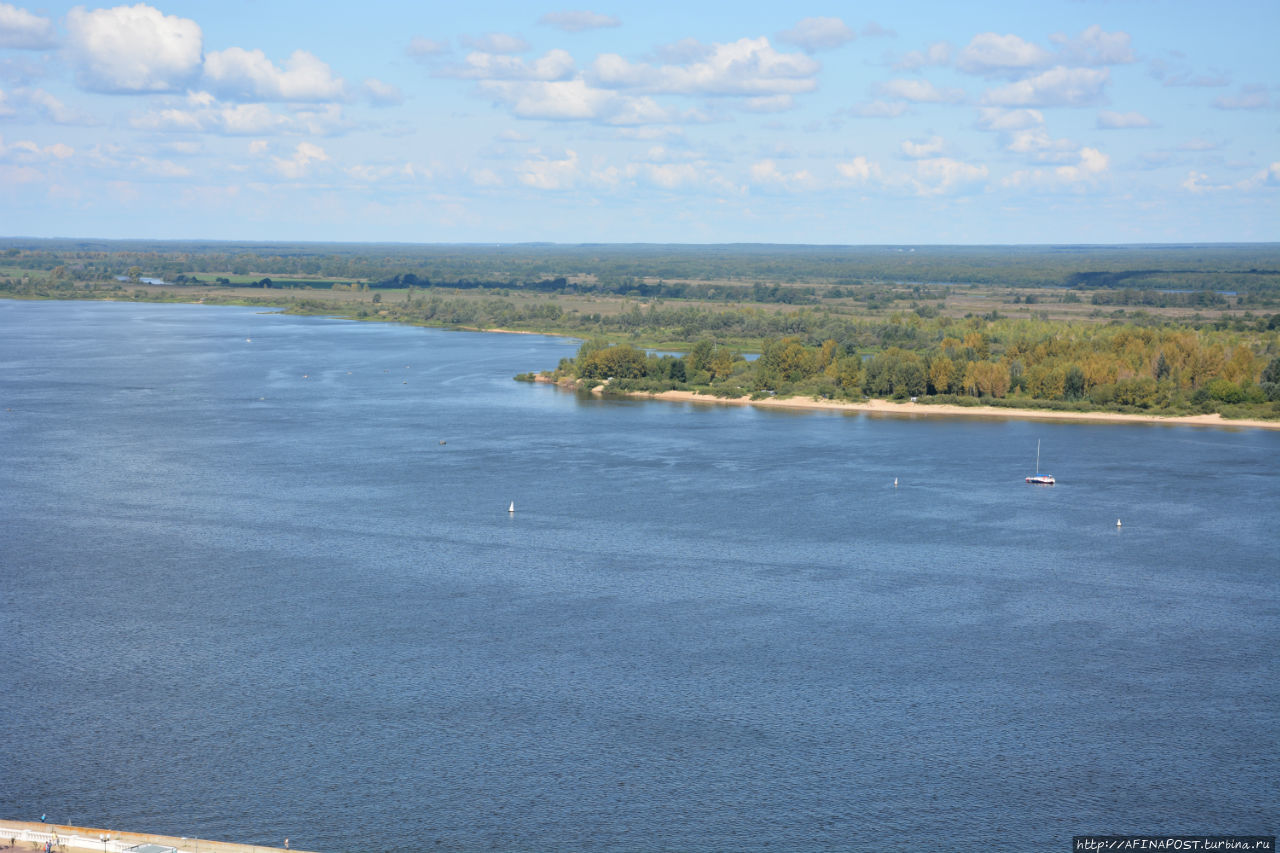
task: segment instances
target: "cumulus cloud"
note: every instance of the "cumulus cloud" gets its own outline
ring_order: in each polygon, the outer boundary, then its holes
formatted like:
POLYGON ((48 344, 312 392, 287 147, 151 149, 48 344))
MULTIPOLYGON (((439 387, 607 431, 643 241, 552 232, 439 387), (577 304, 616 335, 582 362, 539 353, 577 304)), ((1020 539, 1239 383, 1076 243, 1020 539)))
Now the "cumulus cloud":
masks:
POLYGON ((1059 66, 1036 75, 987 92, 982 99, 988 105, 1018 107, 1087 106, 1097 103, 1103 97, 1103 90, 1110 78, 1109 69, 1070 68, 1059 66))
POLYGON ((331 101, 345 98, 345 83, 341 78, 335 77, 327 64, 307 51, 295 50, 282 69, 271 62, 261 50, 249 50, 234 47, 207 54, 204 65, 205 79, 210 88, 223 97, 239 100, 270 101, 331 101))
POLYGON ((892 65, 897 70, 913 71, 928 66, 943 66, 949 64, 952 58, 952 46, 946 42, 935 42, 923 51, 910 51, 892 65))
POLYGON ((875 88, 876 93, 882 96, 917 103, 961 103, 965 98, 964 91, 954 88, 940 89, 927 80, 911 78, 912 79, 895 79, 878 84, 875 88))
POLYGON ((657 66, 647 63, 633 63, 616 54, 603 54, 597 57, 590 70, 590 77, 596 85, 616 89, 632 89, 644 92, 718 96, 722 95, 759 96, 810 92, 816 88, 815 76, 821 65, 804 55, 780 53, 770 45, 766 37, 754 39, 744 38, 732 43, 712 45, 702 58, 686 64, 668 64, 657 66))
POLYGON ((667 122, 673 120, 673 116, 650 98, 628 96, 612 91, 592 87, 580 78, 561 81, 535 81, 531 82, 486 80, 479 83, 480 90, 497 101, 506 104, 518 118, 566 121, 585 120, 617 125, 630 125, 667 122))
POLYGON ((1038 126, 1044 123, 1043 115, 1040 111, 1032 109, 1007 109, 988 107, 979 108, 979 118, 977 123, 978 129, 999 132, 1010 132, 1038 126))
POLYGON ((477 51, 493 54, 513 54, 527 52, 530 48, 529 42, 518 36, 502 33, 492 32, 478 37, 464 36, 461 40, 463 45, 477 51))
POLYGON ((882 170, 878 164, 870 160, 866 156, 860 155, 848 162, 838 163, 836 167, 839 174, 844 178, 856 184, 863 184, 880 181, 882 177, 882 170))
POLYGON ((534 80, 551 81, 567 79, 574 74, 575 64, 571 55, 563 49, 553 49, 543 56, 530 62, 516 56, 488 53, 477 51, 468 54, 463 63, 444 68, 437 72, 440 76, 482 80, 534 80))
POLYGON ((221 102, 208 92, 192 92, 181 102, 154 109, 131 119, 131 125, 140 130, 178 132, 204 132, 231 135, 295 134, 326 135, 346 129, 348 125, 338 104, 326 104, 312 108, 299 108, 280 114, 263 103, 229 104, 221 102))
POLYGON ((1280 161, 1275 161, 1241 181, 1233 183, 1211 183, 1208 175, 1203 172, 1190 171, 1180 186, 1184 189, 1193 193, 1236 191, 1245 192, 1280 187, 1280 161))
POLYGON ((1012 188, 1033 187, 1044 189, 1059 189, 1078 190, 1087 189, 1105 175, 1109 168, 1109 157, 1096 149, 1087 146, 1079 149, 1075 163, 1064 165, 1051 169, 1021 170, 1006 177, 1003 182, 1004 186, 1012 188))
POLYGON ((618 27, 622 23, 617 17, 584 10, 562 11, 546 13, 537 20, 539 24, 551 26, 569 33, 576 33, 594 29, 618 27))
POLYGON ((794 97, 789 94, 763 96, 747 99, 743 105, 746 110, 759 113, 771 113, 788 111, 794 109, 796 105, 794 97))
POLYGON ((941 154, 944 149, 944 140, 939 136, 935 136, 930 139, 920 143, 910 140, 904 140, 901 144, 901 149, 904 155, 911 159, 920 159, 936 157, 941 154))
POLYGON ((1034 127, 1013 131, 1006 136, 1005 148, 1012 153, 1022 155, 1039 162, 1068 162, 1076 158, 1080 150, 1076 144, 1066 139, 1053 139, 1044 127, 1034 127))
POLYGON ((298 179, 306 176, 314 163, 326 162, 330 159, 326 152, 317 145, 307 142, 301 142, 296 147, 292 155, 288 158, 272 157, 273 164, 276 170, 283 176, 290 179, 298 179))
POLYGON ((0 48, 36 50, 48 49, 56 46, 56 36, 52 21, 7 3, 0 3, 0 48))
POLYGON ((841 19, 833 17, 810 17, 800 20, 793 28, 777 33, 778 41, 798 46, 808 53, 838 48, 854 40, 856 35, 841 19))
POLYGON ((1097 128, 1102 129, 1116 129, 1149 128, 1155 126, 1153 121, 1141 113, 1134 111, 1122 113, 1104 110, 1099 112, 1097 119, 1097 128))
POLYGON ((568 189, 578 182, 580 175, 578 156, 574 150, 567 150, 561 159, 539 158, 524 161, 517 177, 522 184, 536 189, 553 190, 568 189))
POLYGON ((78 69, 77 80, 82 87, 94 91, 112 93, 166 92, 180 90, 198 74, 201 65, 203 44, 201 27, 192 20, 165 15, 153 7, 140 4, 88 11, 81 7, 74 8, 67 14, 68 54, 78 69))
POLYGON ((389 106, 401 104, 404 100, 403 94, 399 88, 392 84, 372 78, 367 78, 363 84, 363 91, 368 101, 377 106, 389 106))
POLYGON ((42 146, 30 140, 21 140, 6 144, 0 135, 0 161, 26 164, 65 160, 73 156, 75 152, 73 148, 62 143, 56 143, 46 146, 42 146))
POLYGON ((773 159, 766 159, 752 164, 749 170, 751 180, 754 185, 785 191, 802 191, 816 188, 816 182, 813 176, 809 171, 802 169, 788 172, 779 168, 773 159))
POLYGON ((956 58, 956 67, 963 72, 985 76, 1004 76, 1021 74, 1048 64, 1051 60, 1051 54, 1044 49, 1013 34, 1002 35, 992 32, 977 34, 956 58))
POLYGON ((1050 36, 1050 41, 1059 46, 1057 62, 1075 66, 1096 66, 1118 64, 1126 64, 1134 62, 1134 56, 1130 44, 1131 39, 1128 33, 1121 31, 1107 33, 1099 25, 1093 25, 1074 38, 1059 33, 1050 36))
POLYGON ((944 157, 917 160, 915 174, 912 184, 918 195, 929 196, 969 192, 981 188, 988 176, 988 168, 984 165, 976 165, 944 157))

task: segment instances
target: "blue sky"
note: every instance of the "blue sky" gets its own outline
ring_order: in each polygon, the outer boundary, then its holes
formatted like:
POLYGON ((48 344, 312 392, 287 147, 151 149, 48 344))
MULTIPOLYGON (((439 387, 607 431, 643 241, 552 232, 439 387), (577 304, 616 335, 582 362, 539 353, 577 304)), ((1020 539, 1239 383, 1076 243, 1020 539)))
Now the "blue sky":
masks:
POLYGON ((321 4, 264 0, 180 0, 127 6, 0 3, 0 234, 51 237, 437 242, 1079 243, 1277 241, 1280 231, 1280 2, 1075 2, 647 3, 571 6, 494 2, 321 4))

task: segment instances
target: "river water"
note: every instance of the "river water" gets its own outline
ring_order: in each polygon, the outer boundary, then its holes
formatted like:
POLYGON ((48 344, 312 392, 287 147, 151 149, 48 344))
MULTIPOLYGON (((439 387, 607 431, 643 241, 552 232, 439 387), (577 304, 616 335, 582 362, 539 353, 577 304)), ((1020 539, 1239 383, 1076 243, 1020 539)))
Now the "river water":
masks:
POLYGON ((845 415, 592 398, 510 379, 574 353, 574 342, 538 336, 472 334, 199 306, 1 301, 0 314, 0 816, 278 845, 325 851, 680 851, 1067 850, 1073 833, 1276 833, 1280 780, 1274 765, 1280 722, 1280 433, 1261 430, 845 415), (1038 440, 1057 487, 1028 487, 1038 440))

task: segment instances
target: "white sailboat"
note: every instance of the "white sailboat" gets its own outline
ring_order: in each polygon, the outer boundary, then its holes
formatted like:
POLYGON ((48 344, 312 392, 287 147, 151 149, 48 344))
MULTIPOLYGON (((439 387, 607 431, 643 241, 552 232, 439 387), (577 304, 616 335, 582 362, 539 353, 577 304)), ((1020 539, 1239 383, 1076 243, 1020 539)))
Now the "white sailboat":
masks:
POLYGON ((513 501, 509 504, 508 511, 512 515, 515 511, 514 501, 513 501))
POLYGON ((1054 485, 1056 481, 1052 474, 1040 474, 1039 470, 1040 448, 1040 441, 1038 438, 1037 443, 1036 466, 1036 473, 1032 476, 1025 477, 1027 483, 1043 485, 1054 485))

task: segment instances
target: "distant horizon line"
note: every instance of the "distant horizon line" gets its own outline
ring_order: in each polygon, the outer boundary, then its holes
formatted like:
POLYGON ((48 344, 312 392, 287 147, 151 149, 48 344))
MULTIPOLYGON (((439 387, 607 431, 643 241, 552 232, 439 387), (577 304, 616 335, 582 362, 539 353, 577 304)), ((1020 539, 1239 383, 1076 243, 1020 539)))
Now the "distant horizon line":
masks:
POLYGON ((106 237, 67 236, 47 237, 15 235, 0 237, 0 246, 16 242, 52 243, 61 242, 104 243, 197 244, 258 246, 306 245, 433 247, 549 247, 572 248, 595 247, 749 247, 835 249, 852 248, 1034 248, 1056 247, 1079 248, 1178 248, 1248 246, 1280 246, 1280 240, 1266 241, 1203 241, 1099 243, 1089 242, 945 243, 910 242, 898 243, 798 243, 751 241, 708 242, 604 241, 566 242, 538 240, 518 241, 404 241, 316 240, 201 238, 106 237))

